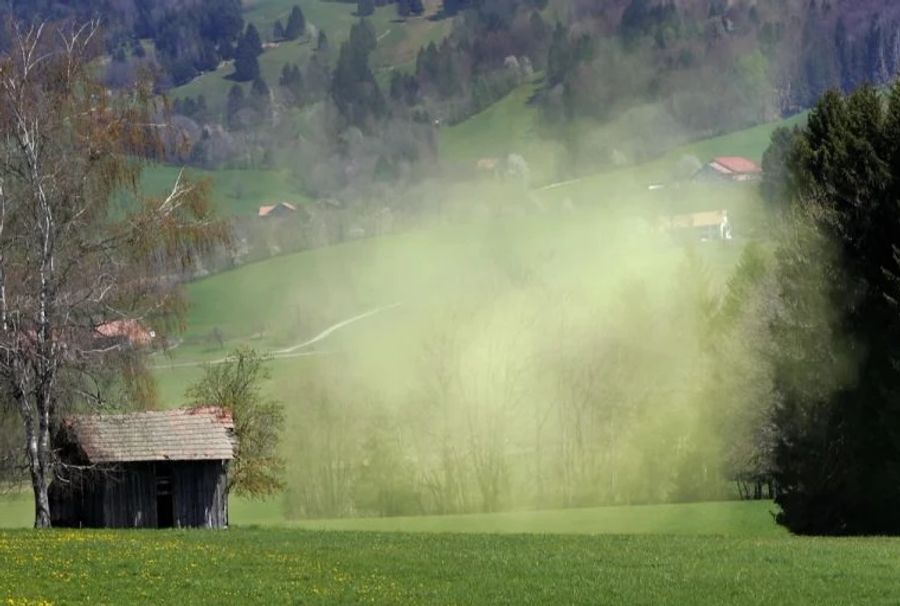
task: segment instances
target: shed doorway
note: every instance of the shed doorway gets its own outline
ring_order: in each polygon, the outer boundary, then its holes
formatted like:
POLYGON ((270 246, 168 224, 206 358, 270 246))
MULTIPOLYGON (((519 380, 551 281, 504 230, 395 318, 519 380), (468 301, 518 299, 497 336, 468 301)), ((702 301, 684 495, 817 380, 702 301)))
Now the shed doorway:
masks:
POLYGON ((174 528, 174 507, 172 473, 172 468, 170 464, 159 464, 155 465, 156 486, 157 528, 174 528))

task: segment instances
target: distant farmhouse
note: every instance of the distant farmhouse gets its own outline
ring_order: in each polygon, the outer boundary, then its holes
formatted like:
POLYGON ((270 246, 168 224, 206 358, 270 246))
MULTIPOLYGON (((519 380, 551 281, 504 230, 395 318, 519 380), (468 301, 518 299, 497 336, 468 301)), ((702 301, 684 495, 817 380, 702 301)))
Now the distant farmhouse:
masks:
POLYGON ((234 455, 236 444, 233 419, 229 412, 215 407, 104 415, 76 415, 65 420, 60 437, 60 459, 68 473, 50 485, 52 524, 59 527, 152 528, 190 527, 223 528, 228 524, 227 495, 227 468, 234 455))
POLYGON ((703 240, 731 240, 733 236, 733 230, 726 210, 718 210, 673 216, 661 219, 660 223, 663 230, 676 234, 687 235, 703 240))
POLYGON ((476 169, 479 174, 492 176, 496 177, 499 176, 500 166, 500 159, 495 157, 484 157, 477 160, 475 164, 476 169))
POLYGON ((264 205, 259 207, 257 216, 260 218, 274 218, 288 216, 297 212, 297 206, 293 204, 285 202, 280 202, 272 205, 264 205))
POLYGON ((699 169, 694 175, 694 180, 709 181, 727 181, 736 182, 757 181, 762 178, 762 170, 760 166, 751 160, 742 157, 733 156, 729 157, 717 157, 699 169))
POLYGON ((134 347, 142 347, 150 345, 156 336, 155 332, 146 328, 138 321, 134 319, 124 319, 110 321, 96 327, 95 330, 99 338, 107 340, 111 342, 117 342, 134 347))

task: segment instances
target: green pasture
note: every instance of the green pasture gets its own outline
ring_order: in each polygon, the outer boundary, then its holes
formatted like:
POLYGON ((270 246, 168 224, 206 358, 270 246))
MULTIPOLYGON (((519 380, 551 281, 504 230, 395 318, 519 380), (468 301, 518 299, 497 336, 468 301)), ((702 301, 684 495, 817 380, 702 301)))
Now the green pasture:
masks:
MULTIPOLYGON (((767 538, 787 537, 786 531, 774 523, 773 513, 778 508, 770 501, 743 501, 602 507, 460 515, 296 520, 285 518, 280 498, 254 500, 232 496, 229 501, 229 515, 231 526, 239 528, 274 526, 315 531, 350 531, 385 532, 539 534, 716 535, 767 538)), ((0 495, 0 529, 28 528, 33 520, 33 509, 30 492, 0 495)))
MULTIPOLYGON (((805 113, 786 119, 714 137, 676 145, 655 159, 636 163, 626 153, 624 160, 629 163, 624 167, 608 168, 609 162, 599 165, 597 174, 576 179, 567 177, 570 162, 559 142, 542 132, 538 105, 532 100, 544 84, 539 73, 533 80, 515 89, 507 96, 464 122, 441 130, 440 147, 443 159, 473 168, 478 159, 494 157, 504 158, 511 154, 521 154, 529 164, 532 184, 538 188, 563 184, 560 191, 569 196, 584 190, 606 190, 611 183, 646 185, 672 182, 677 165, 685 156, 692 156, 704 163, 717 156, 744 156, 759 162, 770 141, 771 133, 779 126, 792 126, 802 123, 806 117, 805 113)), ((682 138, 675 123, 669 124, 670 136, 667 140, 663 133, 643 132, 651 121, 664 121, 657 106, 635 107, 605 125, 582 123, 574 125, 569 129, 582 137, 587 136, 613 149, 623 141, 639 138, 656 141, 661 149, 667 149, 666 143, 682 138)))
POLYGON ((900 589, 900 542, 895 539, 804 539, 787 537, 635 535, 596 536, 335 532, 275 529, 235 529, 220 532, 148 531, 0 531, 0 598, 7 604, 93 603, 266 603, 489 604, 859 604, 894 603, 900 589))
MULTIPOLYGON (((302 204, 309 201, 304 195, 297 193, 297 188, 288 171, 262 170, 223 170, 211 171, 189 168, 184 173, 195 180, 210 180, 212 187, 211 196, 219 216, 227 217, 255 215, 260 205, 269 204, 282 201, 302 204)), ((143 172, 141 186, 146 195, 160 196, 167 194, 177 179, 180 169, 175 167, 160 165, 148 166, 143 172)))
MULTIPOLYGON (((373 56, 373 68, 380 73, 397 68, 408 68, 413 65, 419 49, 430 42, 442 40, 452 28, 452 20, 434 20, 430 19, 440 8, 440 0, 425 0, 426 12, 420 17, 415 17, 402 21, 397 18, 394 4, 378 7, 370 19, 378 37, 378 47, 373 56)), ((308 24, 326 33, 331 48, 336 50, 347 38, 352 25, 357 22, 356 3, 319 0, 252 0, 245 3, 245 18, 256 25, 264 42, 270 41, 275 20, 280 18, 283 24, 295 4, 302 8, 308 24)), ((304 65, 315 48, 316 40, 305 36, 298 40, 273 43, 265 48, 259 60, 262 76, 270 87, 276 86, 284 63, 304 65)), ((235 83, 229 78, 234 69, 229 61, 213 71, 169 92, 171 99, 204 94, 212 111, 224 111, 228 91, 235 83)))

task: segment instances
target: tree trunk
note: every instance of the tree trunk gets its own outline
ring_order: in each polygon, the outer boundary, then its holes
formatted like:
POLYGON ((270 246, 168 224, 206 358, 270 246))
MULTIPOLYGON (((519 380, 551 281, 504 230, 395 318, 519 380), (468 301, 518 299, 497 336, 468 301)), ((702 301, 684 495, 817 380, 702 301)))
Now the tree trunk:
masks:
POLYGON ((42 445, 49 444, 49 430, 43 427, 39 428, 40 438, 35 432, 32 425, 28 428, 28 449, 29 467, 34 495, 35 513, 34 528, 49 528, 51 524, 48 490, 49 481, 47 475, 48 468, 46 464, 47 458, 46 454, 42 456, 41 449, 42 445), (47 437, 46 442, 43 435, 46 431, 47 437))
POLYGON ((37 476, 32 475, 32 481, 35 500, 35 513, 34 528, 51 528, 50 510, 48 492, 48 485, 45 474, 41 474, 37 476))

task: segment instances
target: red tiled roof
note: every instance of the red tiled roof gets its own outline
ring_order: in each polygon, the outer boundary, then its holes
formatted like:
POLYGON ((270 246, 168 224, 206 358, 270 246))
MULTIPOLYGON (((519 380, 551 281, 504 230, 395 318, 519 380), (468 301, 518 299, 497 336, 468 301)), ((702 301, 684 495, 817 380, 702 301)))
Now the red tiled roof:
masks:
POLYGON ((718 170, 723 169, 719 172, 724 172, 736 174, 760 174, 763 170, 754 162, 746 158, 734 156, 736 157, 715 157, 711 163, 712 167, 718 170))
POLYGON ((230 460, 234 458, 235 439, 233 419, 229 411, 214 407, 103 415, 77 415, 66 420, 66 425, 92 464, 152 461, 230 460))
POLYGON ((96 332, 105 337, 125 337, 132 343, 138 345, 146 345, 150 343, 155 335, 143 326, 136 320, 132 319, 109 321, 96 327, 96 332))
POLYGON ((264 217, 269 215, 275 210, 279 208, 283 208, 293 212, 297 210, 297 206, 293 204, 285 202, 281 202, 273 205, 264 205, 259 207, 258 212, 258 217, 264 217))

